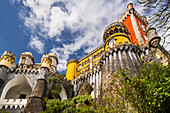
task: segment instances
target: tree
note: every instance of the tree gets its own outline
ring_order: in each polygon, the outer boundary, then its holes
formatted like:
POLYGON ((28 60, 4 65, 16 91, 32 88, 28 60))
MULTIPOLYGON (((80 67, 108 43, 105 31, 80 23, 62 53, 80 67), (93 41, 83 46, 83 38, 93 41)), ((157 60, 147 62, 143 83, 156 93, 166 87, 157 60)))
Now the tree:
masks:
POLYGON ((119 81, 119 85, 123 87, 119 88, 117 88, 117 91, 121 97, 125 98, 138 112, 143 112, 150 113, 166 113, 170 110, 169 105, 170 107, 170 85, 169 87, 170 81, 170 77, 169 72, 170 74, 170 69, 169 65, 164 67, 158 63, 158 64, 152 63, 154 64, 149 64, 149 65, 146 63, 141 70, 141 74, 135 77, 131 78, 130 79, 122 69, 121 73, 119 75, 120 80, 119 81))
POLYGON ((144 8, 144 10, 145 12, 150 14, 151 11, 154 14, 149 15, 150 19, 148 21, 151 26, 155 26, 156 27, 158 31, 163 31, 163 33, 161 37, 163 39, 163 43, 162 46, 164 46, 166 48, 170 42, 166 42, 168 41, 166 39, 170 37, 170 23, 169 25, 170 21, 170 0, 137 0, 139 4, 142 4, 144 8))

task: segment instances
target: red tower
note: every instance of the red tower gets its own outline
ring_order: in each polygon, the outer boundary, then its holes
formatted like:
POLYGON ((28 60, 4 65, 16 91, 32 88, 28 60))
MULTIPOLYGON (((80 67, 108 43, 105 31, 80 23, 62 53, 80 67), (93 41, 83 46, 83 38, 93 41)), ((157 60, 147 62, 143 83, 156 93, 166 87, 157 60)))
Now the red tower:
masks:
POLYGON ((127 28, 130 33, 131 33, 132 41, 135 44, 142 45, 146 43, 145 41, 147 40, 146 31, 146 27, 148 23, 147 22, 146 17, 142 16, 133 8, 133 4, 131 3, 129 3, 127 7, 128 7, 128 9, 122 16, 119 20, 119 22, 122 22, 127 28))

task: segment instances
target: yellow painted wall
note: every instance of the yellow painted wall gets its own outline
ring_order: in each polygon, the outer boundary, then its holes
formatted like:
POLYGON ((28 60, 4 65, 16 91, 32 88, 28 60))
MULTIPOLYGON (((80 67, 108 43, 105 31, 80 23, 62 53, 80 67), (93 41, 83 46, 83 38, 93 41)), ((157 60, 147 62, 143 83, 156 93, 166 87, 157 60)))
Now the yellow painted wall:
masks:
POLYGON ((15 62, 15 60, 8 56, 4 55, 2 55, 0 61, 0 65, 3 65, 9 68, 10 68, 13 62, 15 62))
POLYGON ((70 62, 72 63, 68 63, 67 68, 66 78, 69 80, 71 80, 75 78, 73 77, 78 77, 78 63, 74 62, 70 62))
MULTIPOLYGON (((116 40, 116 45, 118 45, 121 41, 123 45, 125 42, 131 43, 131 40, 128 39, 127 37, 126 37, 127 35, 126 36, 122 36, 125 35, 124 33, 116 33, 112 35, 106 40, 106 44, 105 44, 105 52, 109 46, 108 42, 109 43, 109 39, 114 38, 116 40)), ((129 37, 129 36, 128 37, 129 37)), ((130 38, 131 39, 131 38, 130 38)))
POLYGON ((41 61, 41 67, 47 67, 49 70, 52 62, 50 59, 46 58, 42 58, 41 61))
MULTIPOLYGON (((83 71, 84 71, 90 67, 90 63, 88 63, 80 68, 78 68, 78 74, 82 72, 83 71), (84 68, 84 69, 83 70, 83 68, 84 68)), ((92 56, 94 57, 94 55, 98 55, 96 54, 100 52, 105 49, 104 48, 103 46, 102 48, 101 48, 95 52, 91 55, 92 56)), ((79 62, 80 65, 83 61, 84 62, 90 58, 90 55, 89 57, 86 58, 79 62)), ((94 63, 95 61, 100 59, 101 57, 100 56, 98 57, 94 59, 93 60, 94 63)), ((96 63, 95 62, 95 64, 96 64, 96 63)))

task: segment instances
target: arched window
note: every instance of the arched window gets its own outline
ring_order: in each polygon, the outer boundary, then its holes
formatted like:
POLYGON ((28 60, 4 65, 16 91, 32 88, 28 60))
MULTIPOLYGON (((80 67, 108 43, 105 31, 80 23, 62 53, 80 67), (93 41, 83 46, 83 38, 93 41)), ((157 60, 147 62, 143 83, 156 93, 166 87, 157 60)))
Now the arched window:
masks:
POLYGON ((113 33, 113 30, 110 30, 109 35, 110 33, 110 37, 113 33))
POLYGON ((121 27, 119 30, 120 33, 123 33, 123 31, 121 27))
POLYGON ((22 57, 21 63, 25 63, 26 59, 25 57, 22 57))
POLYGON ((114 33, 118 33, 118 29, 116 27, 114 30, 114 33))
POLYGON ((116 43, 115 39, 112 38, 109 42, 109 46, 110 48, 113 47, 114 43, 115 45, 116 43))

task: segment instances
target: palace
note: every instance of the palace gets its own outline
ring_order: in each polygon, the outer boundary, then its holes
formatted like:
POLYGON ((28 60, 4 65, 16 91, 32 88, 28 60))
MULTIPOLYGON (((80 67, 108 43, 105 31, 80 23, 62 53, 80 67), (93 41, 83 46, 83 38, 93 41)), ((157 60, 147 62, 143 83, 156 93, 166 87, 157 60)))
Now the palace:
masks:
POLYGON ((138 74, 139 71, 142 66, 141 58, 144 58, 145 61, 149 63, 154 62, 161 62, 163 66, 169 64, 170 55, 159 43, 161 39, 157 34, 156 29, 151 27, 147 28, 148 23, 146 17, 142 16, 133 8, 133 4, 129 2, 127 11, 122 16, 118 21, 111 24, 105 29, 103 36, 103 41, 104 43, 79 60, 75 59, 70 59, 67 64, 67 70, 66 77, 56 82, 46 82, 49 77, 59 76, 62 74, 56 73, 57 69, 58 60, 57 56, 53 53, 45 54, 42 56, 41 63, 35 63, 33 55, 29 52, 25 52, 21 54, 18 64, 15 64, 15 55, 9 51, 5 51, 2 55, 0 59, 0 109, 7 110, 11 111, 12 113, 27 112, 32 112, 39 113, 45 109, 44 97, 52 98, 50 91, 53 86, 57 83, 61 85, 61 90, 59 93, 59 98, 62 100, 66 100, 73 97, 78 95, 82 95, 86 93, 91 94, 94 99, 98 99, 107 88, 110 82, 113 78, 113 75, 119 71, 119 69, 124 69, 128 76, 132 77, 138 74))

